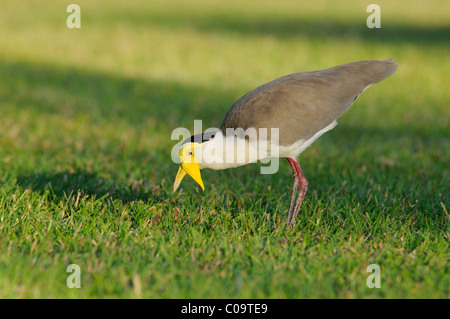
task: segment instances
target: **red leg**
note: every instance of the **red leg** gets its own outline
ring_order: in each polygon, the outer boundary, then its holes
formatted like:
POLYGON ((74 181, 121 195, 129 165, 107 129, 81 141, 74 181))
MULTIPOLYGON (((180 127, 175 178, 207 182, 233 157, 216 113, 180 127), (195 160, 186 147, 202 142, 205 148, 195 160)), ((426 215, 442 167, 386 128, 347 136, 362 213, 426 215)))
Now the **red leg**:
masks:
POLYGON ((295 164, 293 160, 289 158, 287 158, 288 161, 292 169, 293 173, 293 179, 294 179, 291 196, 288 214, 288 221, 292 213, 292 212, 294 208, 295 200, 299 183, 299 178, 295 164))
POLYGON ((295 206, 291 222, 294 226, 295 224, 296 218, 300 209, 302 203, 306 194, 308 186, 308 182, 302 171, 298 161, 297 159, 294 163, 296 164, 296 168, 299 176, 299 180, 300 186, 299 193, 295 206))
POLYGON ((293 170, 294 178, 294 182, 293 193, 292 193, 290 206, 287 223, 287 227, 295 225, 295 221, 302 203, 308 187, 308 183, 301 169, 299 164, 298 159, 293 159, 287 158, 293 170), (300 185, 299 193, 296 201, 294 207, 293 204, 295 197, 295 192, 297 189, 298 185, 300 185))

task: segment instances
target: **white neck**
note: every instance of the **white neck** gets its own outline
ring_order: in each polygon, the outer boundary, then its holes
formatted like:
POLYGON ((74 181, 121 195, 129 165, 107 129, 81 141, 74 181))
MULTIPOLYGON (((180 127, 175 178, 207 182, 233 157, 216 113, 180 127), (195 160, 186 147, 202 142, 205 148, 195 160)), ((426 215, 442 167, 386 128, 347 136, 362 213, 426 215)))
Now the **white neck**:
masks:
POLYGON ((199 147, 195 149, 195 153, 199 162, 200 168, 208 168, 218 170, 241 166, 269 157, 268 155, 272 155, 272 157, 278 157, 273 151, 271 154, 270 142, 267 149, 263 144, 264 142, 259 143, 255 140, 251 140, 231 135, 232 136, 224 136, 220 130, 212 139, 206 142, 202 143, 199 147), (266 153, 262 151, 268 149, 266 153), (262 150, 259 153, 258 150, 262 150))
POLYGON ((334 121, 308 139, 300 139, 291 145, 287 146, 280 146, 278 142, 278 135, 272 134, 273 139, 268 141, 249 138, 249 139, 238 137, 234 135, 225 136, 219 130, 212 139, 203 143, 194 150, 201 169, 206 168, 218 170, 242 166, 251 163, 269 158, 281 158, 283 157, 296 158, 319 137, 336 126, 338 122, 334 121))

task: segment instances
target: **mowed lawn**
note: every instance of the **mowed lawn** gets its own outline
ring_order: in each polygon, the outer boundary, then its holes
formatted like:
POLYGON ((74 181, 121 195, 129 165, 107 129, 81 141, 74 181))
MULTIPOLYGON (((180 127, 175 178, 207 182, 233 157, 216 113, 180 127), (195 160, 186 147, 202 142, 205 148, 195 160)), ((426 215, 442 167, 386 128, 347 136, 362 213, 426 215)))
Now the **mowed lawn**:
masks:
POLYGON ((381 8, 381 29, 367 29, 367 4, 360 1, 143 1, 77 1, 81 8, 81 29, 66 28, 68 1, 2 1, 0 16, 0 298, 450 298, 449 244, 450 138, 450 44, 449 1, 377 1, 381 8), (259 163, 225 171, 203 171, 204 193, 188 176, 174 195, 171 188, 179 165, 171 162, 171 150, 178 140, 171 140, 171 132, 179 126, 193 130, 195 119, 203 119, 203 128, 219 127, 226 112, 237 98, 259 85, 289 73, 322 69, 357 60, 397 58, 398 71, 391 77, 367 90, 339 120, 339 125, 318 140, 299 157, 310 186, 294 229, 284 231, 292 180, 291 169, 284 159, 277 175, 259 175, 259 163), (367 287, 368 265, 379 265, 381 289, 367 287), (81 288, 67 288, 70 264, 79 265, 81 288))

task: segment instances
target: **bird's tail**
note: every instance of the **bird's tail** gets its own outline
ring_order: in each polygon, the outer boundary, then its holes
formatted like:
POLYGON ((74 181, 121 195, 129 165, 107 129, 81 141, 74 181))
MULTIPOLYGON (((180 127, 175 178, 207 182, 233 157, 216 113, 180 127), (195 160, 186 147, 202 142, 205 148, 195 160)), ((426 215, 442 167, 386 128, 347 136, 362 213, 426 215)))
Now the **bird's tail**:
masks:
POLYGON ((393 74, 397 69, 396 59, 394 58, 387 59, 378 61, 369 61, 372 63, 368 63, 365 70, 368 77, 372 83, 376 83, 381 81, 393 74))
POLYGON ((385 75, 381 80, 388 77, 393 74, 397 70, 398 66, 396 63, 396 59, 395 58, 392 58, 388 59, 382 60, 379 62, 383 62, 385 66, 386 72, 385 70, 385 75))
POLYGON ((324 71, 336 71, 341 78, 346 78, 350 81, 359 81, 366 87, 373 84, 381 81, 393 74, 397 68, 396 60, 392 58, 384 60, 368 60, 349 63, 337 66, 324 71))

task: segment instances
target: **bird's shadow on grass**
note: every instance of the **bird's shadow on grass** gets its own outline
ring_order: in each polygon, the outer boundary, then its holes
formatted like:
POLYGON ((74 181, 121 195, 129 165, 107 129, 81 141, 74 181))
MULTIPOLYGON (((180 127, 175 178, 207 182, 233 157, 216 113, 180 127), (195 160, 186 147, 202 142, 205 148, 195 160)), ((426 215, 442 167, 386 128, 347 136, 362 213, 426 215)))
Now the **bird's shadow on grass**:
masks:
POLYGON ((154 203, 163 201, 165 196, 162 193, 159 186, 151 185, 144 181, 125 185, 127 184, 120 185, 112 179, 102 177, 95 173, 84 171, 77 171, 75 172, 60 172, 56 173, 50 172, 45 172, 20 176, 16 180, 16 184, 22 188, 41 194, 48 192, 52 195, 56 201, 63 200, 71 196, 79 194, 95 198, 99 198, 106 197, 112 200, 119 200, 124 204, 136 201, 141 201, 145 203, 154 203))

